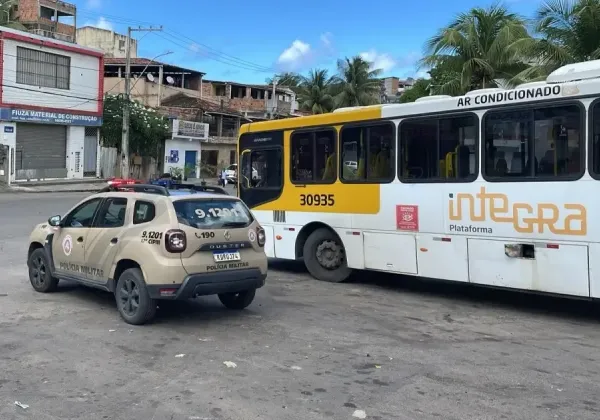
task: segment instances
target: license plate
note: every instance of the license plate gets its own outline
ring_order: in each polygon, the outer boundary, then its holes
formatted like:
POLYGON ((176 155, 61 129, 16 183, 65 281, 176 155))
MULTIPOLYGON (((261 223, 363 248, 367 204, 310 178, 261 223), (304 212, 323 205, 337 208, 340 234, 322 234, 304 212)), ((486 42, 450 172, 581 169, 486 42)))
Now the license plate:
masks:
POLYGON ((223 252, 215 253, 213 254, 215 263, 216 262, 222 262, 237 261, 241 260, 241 257, 239 251, 235 251, 231 252, 223 252))

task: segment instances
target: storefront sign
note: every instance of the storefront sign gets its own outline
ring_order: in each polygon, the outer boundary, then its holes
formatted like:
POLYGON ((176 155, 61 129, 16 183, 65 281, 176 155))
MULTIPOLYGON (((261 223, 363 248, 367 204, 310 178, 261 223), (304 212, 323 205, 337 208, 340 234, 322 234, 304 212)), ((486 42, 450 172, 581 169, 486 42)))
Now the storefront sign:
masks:
POLYGON ((172 139, 181 138, 196 139, 202 141, 208 140, 209 125, 205 123, 175 119, 173 122, 172 139))
POLYGON ((0 108, 0 119, 7 121, 20 121, 62 125, 91 126, 102 126, 102 117, 69 113, 42 111, 22 109, 0 108))

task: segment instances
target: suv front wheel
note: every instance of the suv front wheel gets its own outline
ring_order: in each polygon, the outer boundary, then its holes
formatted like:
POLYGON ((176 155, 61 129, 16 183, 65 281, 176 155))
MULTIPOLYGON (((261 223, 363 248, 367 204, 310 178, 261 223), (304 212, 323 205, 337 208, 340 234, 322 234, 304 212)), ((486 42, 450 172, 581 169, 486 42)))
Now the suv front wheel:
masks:
POLYGON ((119 277, 116 287, 115 294, 118 311, 123 319, 128 323, 134 325, 142 325, 152 320, 156 314, 157 306, 157 302, 150 297, 140 268, 132 268, 124 271, 119 277))
POLYGON ((229 293, 219 294, 218 296, 222 304, 229 309, 240 310, 244 309, 251 304, 255 297, 256 289, 251 289, 245 291, 233 293, 229 293))

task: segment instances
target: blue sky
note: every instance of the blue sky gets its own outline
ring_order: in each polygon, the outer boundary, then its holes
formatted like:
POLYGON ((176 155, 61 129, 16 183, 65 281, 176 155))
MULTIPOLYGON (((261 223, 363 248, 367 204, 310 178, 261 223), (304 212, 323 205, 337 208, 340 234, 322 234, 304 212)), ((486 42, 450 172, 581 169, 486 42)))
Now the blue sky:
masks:
MULTIPOLYGON (((207 73, 206 78, 216 80, 231 80, 248 83, 262 83, 275 72, 287 70, 303 72, 316 67, 329 69, 334 72, 337 58, 362 54, 388 75, 405 77, 417 75, 416 61, 421 57, 424 41, 458 14, 475 6, 488 6, 492 1, 460 0, 426 0, 402 3, 391 0, 305 0, 299 3, 290 3, 256 0, 251 1, 233 0, 205 1, 199 0, 74 0, 78 7, 77 24, 99 26, 126 34, 127 26, 164 25, 163 33, 138 33, 134 36, 139 39, 138 56, 150 58, 169 51, 173 52, 159 60, 195 69, 207 73)), ((531 17, 540 0, 509 0, 504 3, 515 12, 531 17)))

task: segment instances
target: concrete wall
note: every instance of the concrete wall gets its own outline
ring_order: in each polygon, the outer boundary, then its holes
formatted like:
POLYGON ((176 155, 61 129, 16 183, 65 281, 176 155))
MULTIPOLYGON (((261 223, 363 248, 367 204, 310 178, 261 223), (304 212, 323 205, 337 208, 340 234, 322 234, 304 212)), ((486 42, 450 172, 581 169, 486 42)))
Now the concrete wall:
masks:
MULTIPOLYGON (((106 57, 115 58, 126 58, 126 40, 127 36, 107 30, 94 27, 87 27, 77 28, 77 43, 85 46, 102 50, 105 54, 106 57)), ((131 49, 131 58, 137 58, 137 41, 132 38, 131 49)))
POLYGON ((3 87, 2 102, 10 104, 31 105, 70 110, 98 112, 98 96, 100 84, 100 66, 101 58, 70 51, 48 47, 11 39, 4 39, 3 57, 4 63, 2 74, 2 83, 3 87), (70 89, 54 89, 20 84, 16 83, 17 67, 17 50, 18 46, 71 57, 70 84, 70 89))
MULTIPOLYGON (((132 99, 136 100, 146 106, 154 107, 155 108, 159 106, 159 87, 158 83, 148 81, 145 77, 140 79, 133 79, 131 83, 132 88, 131 93, 132 99)), ((125 93, 125 88, 124 78, 108 77, 104 79, 104 92, 113 94, 125 93)), ((199 97, 199 91, 175 87, 163 84, 160 88, 160 93, 161 101, 178 93, 186 93, 190 95, 199 97)))

